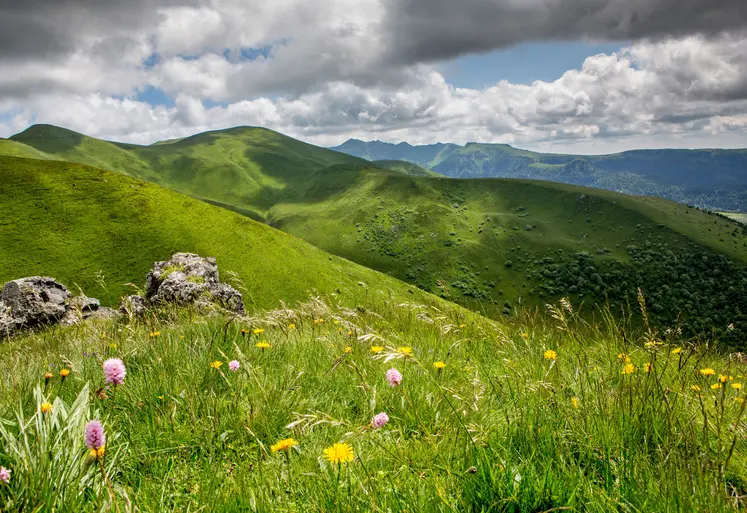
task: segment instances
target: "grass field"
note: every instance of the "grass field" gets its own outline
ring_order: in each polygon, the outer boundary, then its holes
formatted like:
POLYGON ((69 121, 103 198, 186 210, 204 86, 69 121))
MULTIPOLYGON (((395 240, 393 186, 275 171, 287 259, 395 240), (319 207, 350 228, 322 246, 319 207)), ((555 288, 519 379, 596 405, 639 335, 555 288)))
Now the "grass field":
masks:
POLYGON ((5 511, 166 511, 535 512, 558 511, 723 512, 743 509, 747 485, 743 382, 747 367, 743 361, 717 354, 705 344, 696 346, 610 321, 599 326, 586 326, 569 303, 558 305, 548 316, 527 313, 509 324, 498 324, 459 309, 377 300, 375 294, 355 310, 335 307, 321 297, 290 309, 258 312, 248 319, 203 316, 188 310, 165 310, 139 322, 101 322, 25 335, 0 346, 1 466, 12 470, 8 484, 0 484, 0 507, 5 511), (100 466, 82 443, 86 420, 101 419, 108 439, 100 466), (121 357, 128 370, 123 385, 105 388, 102 360, 121 357), (328 461, 324 449, 346 443, 343 462, 328 461), (384 376, 392 367, 401 373, 402 382, 393 388, 384 376), (371 418, 385 412, 389 422, 374 430, 371 418), (285 451, 274 444, 291 438, 298 444, 285 451), (238 371, 228 369, 231 359, 239 363, 238 371), (72 371, 63 381, 62 368, 72 371))
POLYGON ((0 157, 0 262, 0 283, 25 276, 48 275, 56 278, 74 290, 79 287, 88 295, 100 298, 104 304, 117 306, 120 295, 136 292, 128 283, 142 287, 147 273, 155 261, 166 260, 174 253, 183 251, 216 257, 224 279, 232 272, 243 282, 245 303, 250 307, 275 307, 282 300, 291 302, 307 297, 312 291, 327 294, 340 290, 340 300, 353 302, 373 290, 387 291, 399 299, 426 298, 423 293, 398 281, 322 251, 301 240, 239 215, 140 180, 78 164, 7 157, 0 157))

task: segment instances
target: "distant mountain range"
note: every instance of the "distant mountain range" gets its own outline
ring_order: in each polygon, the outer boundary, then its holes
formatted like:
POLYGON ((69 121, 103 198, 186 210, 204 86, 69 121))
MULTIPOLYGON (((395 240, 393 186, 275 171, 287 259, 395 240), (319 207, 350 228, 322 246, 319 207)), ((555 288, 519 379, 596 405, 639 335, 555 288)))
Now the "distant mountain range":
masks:
POLYGON ((449 177, 462 178, 530 178, 600 188, 628 194, 656 196, 708 209, 717 210, 747 212, 747 150, 708 149, 704 150, 638 150, 608 155, 590 156, 540 153, 518 149, 504 144, 469 143, 464 146, 440 143, 431 145, 414 146, 407 143, 394 144, 377 141, 367 142, 351 139, 341 145, 330 149, 372 161, 400 160, 419 165, 449 177))

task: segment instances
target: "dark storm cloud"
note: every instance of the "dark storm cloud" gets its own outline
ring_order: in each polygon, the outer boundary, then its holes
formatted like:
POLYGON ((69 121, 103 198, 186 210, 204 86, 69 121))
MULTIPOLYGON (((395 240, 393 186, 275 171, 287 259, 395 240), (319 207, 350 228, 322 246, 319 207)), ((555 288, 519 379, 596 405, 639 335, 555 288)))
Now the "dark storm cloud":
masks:
POLYGON ((387 14, 383 24, 391 43, 388 48, 389 58, 402 64, 442 60, 473 52, 484 52, 531 40, 576 40, 582 38, 617 41, 677 37, 695 34, 713 35, 747 27, 747 0, 384 0, 387 7, 387 14))
POLYGON ((77 50, 80 40, 90 36, 106 38, 114 34, 126 34, 154 24, 157 20, 157 10, 162 7, 197 4, 196 0, 0 0, 0 59, 45 59, 67 54, 77 50))

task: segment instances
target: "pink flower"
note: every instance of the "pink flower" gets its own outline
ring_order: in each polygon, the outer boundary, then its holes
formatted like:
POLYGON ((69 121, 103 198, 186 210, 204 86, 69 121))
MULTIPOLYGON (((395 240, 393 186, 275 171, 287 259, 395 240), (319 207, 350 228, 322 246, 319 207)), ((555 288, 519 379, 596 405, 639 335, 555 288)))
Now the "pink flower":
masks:
POLYGON ((389 421, 389 417, 385 412, 381 412, 373 417, 371 424, 374 429, 378 429, 386 425, 389 421))
POLYGON ((106 383, 112 384, 116 386, 123 384, 126 373, 126 369, 122 360, 118 358, 112 358, 107 360, 103 363, 103 367, 106 383))
POLYGON ((99 420, 93 420, 88 422, 85 428, 85 442, 87 447, 92 450, 97 450, 105 446, 106 438, 103 427, 99 420))
POLYGON ((392 388, 400 385, 403 379, 401 373, 397 369, 393 368, 386 371, 386 378, 392 388))
POLYGON ((5 484, 9 483, 11 475, 11 470, 0 466, 0 482, 7 483, 5 484))
POLYGON ((233 371, 234 372, 238 371, 240 367, 240 363, 236 360, 233 360, 229 362, 228 366, 229 370, 233 371))

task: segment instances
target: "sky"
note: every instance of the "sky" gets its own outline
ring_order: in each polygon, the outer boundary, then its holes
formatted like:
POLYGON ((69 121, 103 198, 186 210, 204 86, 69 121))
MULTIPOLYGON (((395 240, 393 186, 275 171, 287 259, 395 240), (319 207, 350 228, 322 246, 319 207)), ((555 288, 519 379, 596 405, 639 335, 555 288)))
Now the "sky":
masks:
POLYGON ((144 144, 237 125, 264 126, 317 145, 334 146, 352 138, 410 144, 496 142, 541 151, 577 153, 605 153, 637 148, 747 147, 747 2, 739 0, 272 0, 0 0, 0 137, 7 137, 35 123, 50 123, 100 138, 144 144))

